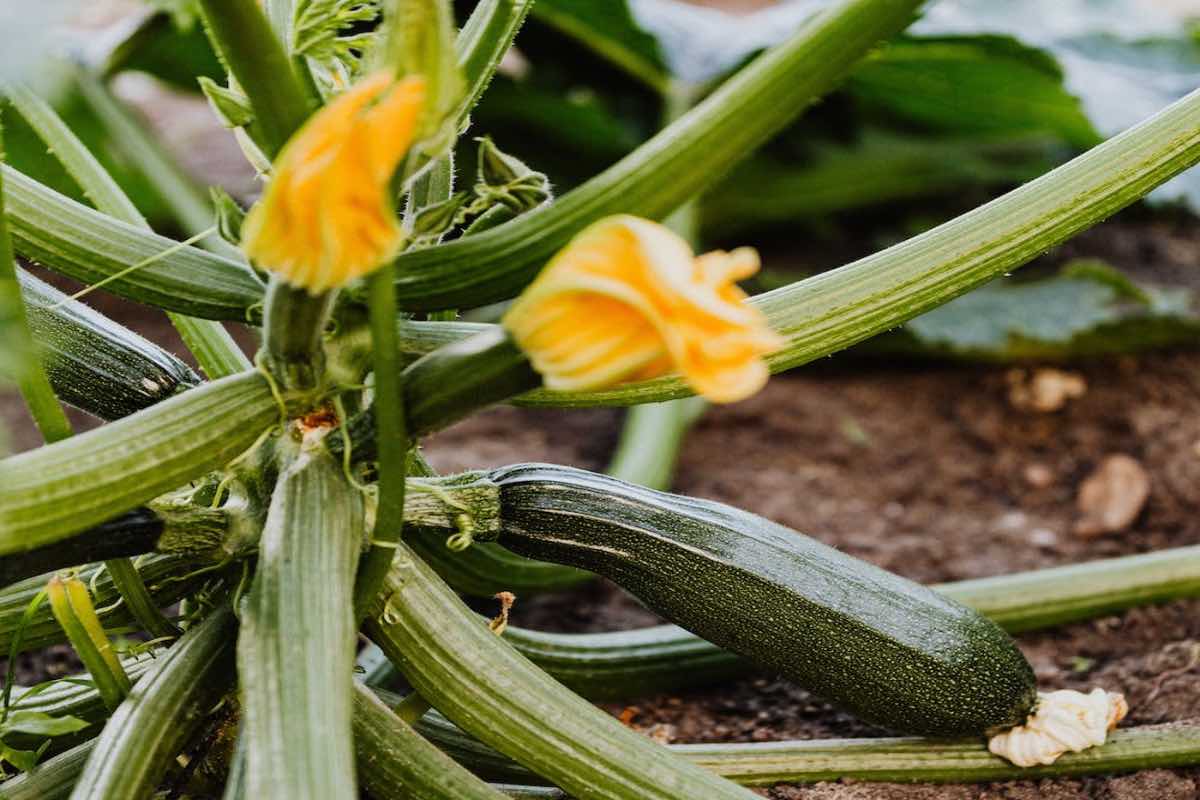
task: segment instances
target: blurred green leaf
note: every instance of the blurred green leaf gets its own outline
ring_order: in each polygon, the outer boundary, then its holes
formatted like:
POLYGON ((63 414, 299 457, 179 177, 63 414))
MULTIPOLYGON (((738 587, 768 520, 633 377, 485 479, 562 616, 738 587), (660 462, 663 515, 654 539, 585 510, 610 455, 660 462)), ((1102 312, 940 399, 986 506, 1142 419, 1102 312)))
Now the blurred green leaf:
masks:
MULTIPOLYGON (((154 223, 168 222, 170 218, 161 200, 145 177, 123 157, 120 147, 111 139, 108 130, 73 86, 60 82, 58 92, 48 99, 66 124, 95 156, 147 219, 154 223)), ((13 167, 33 179, 80 202, 91 205, 78 186, 28 123, 13 110, 5 114, 7 161, 13 167)))
POLYGON ((995 281, 907 323, 902 330, 873 340, 860 350, 875 354, 927 355, 986 361, 1009 361, 1031 359, 1065 359, 1108 354, 1135 352, 1176 345, 1196 345, 1200 340, 1200 318, 1191 292, 1183 289, 1160 289, 1136 284, 1118 270, 1098 260, 1069 262, 1058 275, 1033 281, 995 281))
POLYGON ((664 90, 671 80, 671 74, 663 59, 658 39, 638 24, 626 0, 537 0, 533 6, 533 16, 576 39, 620 67, 652 88, 664 90))
POLYGON ((807 156, 782 156, 766 151, 744 162, 726 180, 705 196, 702 205, 702 227, 707 237, 729 237, 772 226, 823 217, 835 213, 903 200, 938 197, 974 187, 1005 186, 1029 180, 1053 166, 1054 140, 1039 136, 922 137, 869 127, 853 141, 844 143, 821 139, 809 147, 807 156))
POLYGON ((847 89, 865 103, 934 130, 961 133, 1052 133, 1080 149, 1094 145, 1101 139, 1081 109, 1079 102, 1063 88, 1061 71, 1054 59, 1007 36, 911 38, 895 42, 855 72, 847 89))

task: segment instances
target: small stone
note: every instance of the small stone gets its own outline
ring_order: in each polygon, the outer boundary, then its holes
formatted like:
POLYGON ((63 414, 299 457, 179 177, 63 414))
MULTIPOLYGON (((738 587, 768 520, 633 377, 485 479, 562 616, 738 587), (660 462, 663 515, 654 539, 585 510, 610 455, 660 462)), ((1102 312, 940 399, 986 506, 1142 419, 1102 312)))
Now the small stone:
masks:
POLYGON ((994 525, 996 530, 1000 531, 1013 532, 1021 530, 1025 528, 1028 522, 1028 518, 1025 513, 1019 510, 1012 510, 1004 513, 996 519, 994 525))
POLYGON ((1052 548, 1058 544, 1058 535, 1054 531, 1047 528, 1035 528, 1029 532, 1029 539, 1030 543, 1038 547, 1047 548, 1052 548))
POLYGON ((1023 471, 1023 477, 1027 485, 1032 488, 1039 489, 1049 488, 1054 482, 1055 476, 1053 470, 1044 463, 1036 462, 1027 465, 1023 471))
POLYGON ((1082 537, 1090 538, 1127 529, 1134 521, 1145 506, 1150 494, 1150 476, 1136 459, 1124 454, 1107 456, 1094 471, 1081 483, 1076 500, 1077 507, 1083 517, 1075 525, 1075 532, 1082 537))
POLYGON ((1023 369, 1010 370, 1006 376, 1009 386, 1008 396, 1010 404, 1017 409, 1042 413, 1050 413, 1063 409, 1070 400, 1083 396, 1087 390, 1086 380, 1080 374, 1052 368, 1041 368, 1030 372, 1023 369))

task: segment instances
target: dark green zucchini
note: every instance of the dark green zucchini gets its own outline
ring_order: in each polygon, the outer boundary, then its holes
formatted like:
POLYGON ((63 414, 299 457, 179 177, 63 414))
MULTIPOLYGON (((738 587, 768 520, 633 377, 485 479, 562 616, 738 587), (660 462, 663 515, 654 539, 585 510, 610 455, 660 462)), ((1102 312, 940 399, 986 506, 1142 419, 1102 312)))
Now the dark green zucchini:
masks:
POLYGON ((72 300, 49 285, 20 270, 18 276, 32 334, 40 348, 42 359, 56 395, 69 404, 108 421, 129 415, 200 383, 201 379, 190 367, 170 353, 79 302, 72 300))
POLYGON ((726 505, 656 492, 593 473, 551 465, 528 464, 494 470, 490 476, 501 488, 503 545, 525 556, 585 568, 613 579, 659 613, 708 640, 778 672, 871 722, 899 731, 938 736, 980 734, 1023 722, 1036 699, 1033 671, 1006 632, 981 614, 922 586, 858 560, 782 526, 726 505))

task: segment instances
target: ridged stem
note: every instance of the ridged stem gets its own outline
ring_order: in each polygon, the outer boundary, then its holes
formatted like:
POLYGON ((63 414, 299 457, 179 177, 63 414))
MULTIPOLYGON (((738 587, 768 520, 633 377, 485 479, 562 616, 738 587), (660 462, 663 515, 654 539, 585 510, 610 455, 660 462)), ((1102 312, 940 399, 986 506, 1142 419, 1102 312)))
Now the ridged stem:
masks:
POLYGON ((276 277, 271 279, 265 303, 263 354, 265 365, 284 388, 304 391, 318 388, 324 379, 325 364, 324 339, 325 327, 336 295, 333 291, 312 295, 304 289, 291 286, 276 277))
POLYGON ((375 798, 411 797, 423 800, 505 800, 503 795, 462 767, 423 738, 395 714, 368 689, 356 684, 354 695, 353 731, 359 777, 366 791, 375 798))
POLYGON ((256 0, 198 0, 210 39, 227 67, 247 96, 255 113, 255 129, 268 156, 273 158, 305 120, 309 112, 307 97, 288 56, 256 0))
MULTIPOLYGON (((65 641, 65 636, 47 606, 43 605, 25 625, 22 621, 23 614, 31 599, 44 588, 51 575, 44 575, 22 581, 0 591, 0 651, 7 653, 18 630, 22 630, 20 652, 26 652, 65 641)), ((157 606, 167 607, 201 585, 206 576, 189 570, 189 561, 177 557, 149 557, 137 568, 157 606)), ((92 582, 94 603, 98 609, 98 616, 106 631, 112 634, 131 632, 138 628, 131 628, 132 616, 125 604, 116 602, 120 597, 109 575, 103 572, 92 582)))
POLYGON ((904 29, 912 20, 921 0, 841 0, 805 23, 787 42, 761 55, 683 117, 609 169, 542 209, 504 226, 453 242, 400 256, 397 287, 401 308, 415 310, 475 307, 514 296, 573 234, 598 218, 620 212, 660 218, 703 190, 739 161, 796 118, 813 101, 833 88, 870 49, 904 29))
POLYGON ((533 4, 533 0, 482 0, 475 7, 456 39, 457 61, 467 88, 459 104, 456 115, 460 128, 464 125, 471 110, 483 95, 501 61, 513 42, 533 4))
POLYGON ((304 447, 283 470, 273 495, 261 541, 253 589, 244 608, 237 650, 243 707, 243 734, 246 747, 246 794, 251 797, 285 797, 292 800, 357 797, 351 729, 351 705, 356 627, 352 608, 354 571, 359 553, 363 526, 362 494, 348 483, 340 465, 319 448, 304 447))
POLYGON ((96 743, 92 740, 78 745, 39 764, 30 772, 20 774, 0 784, 0 796, 8 800, 65 800, 70 797, 73 789, 96 743))
POLYGON ((186 743, 232 686, 234 674, 234 646, 236 621, 228 609, 222 607, 194 626, 158 659, 154 667, 138 681, 133 691, 104 727, 71 796, 73 800, 139 800, 150 797, 186 743))
POLYGON ((279 408, 267 382, 259 373, 251 372, 213 382, 173 398, 137 414, 67 440, 0 460, 0 553, 21 552, 53 542, 100 523, 226 463, 248 448, 279 418, 279 408))
POLYGON ((497 639, 409 548, 401 545, 384 590, 372 608, 366 631, 422 695, 467 730, 550 779, 581 800, 626 800, 631 797, 672 800, 684 797, 711 800, 754 797, 739 788, 671 757, 665 749, 629 729, 554 681, 497 639))
MULTIPOLYGON (((1008 780, 1029 780, 1103 774, 1150 769, 1200 765, 1200 724, 1187 722, 1119 729, 1109 735, 1106 745, 1064 755, 1052 765, 1022 768, 989 753, 983 741, 939 741, 912 737, 896 738, 811 740, 758 743, 682 744, 667 747, 672 753, 740 784, 751 786, 832 781, 965 783, 1008 780)), ((539 780, 526 770, 467 737, 432 714, 419 722, 417 729, 447 753, 489 780, 528 783, 539 780)))
POLYGON ((406 428, 405 398, 397 346, 397 307, 391 286, 394 277, 390 266, 385 266, 369 277, 369 314, 372 342, 374 385, 373 407, 377 410, 378 499, 370 546, 360 563, 354 591, 356 616, 360 619, 365 616, 371 600, 377 595, 390 567, 396 545, 403 533, 406 481, 411 444, 406 428))
POLYGON ((3 174, 6 210, 16 249, 22 255, 53 270, 89 285, 122 274, 104 285, 106 289, 129 299, 199 318, 244 321, 263 300, 263 284, 240 263, 193 247, 179 247, 179 243, 113 218, 74 201, 4 165, 3 174))

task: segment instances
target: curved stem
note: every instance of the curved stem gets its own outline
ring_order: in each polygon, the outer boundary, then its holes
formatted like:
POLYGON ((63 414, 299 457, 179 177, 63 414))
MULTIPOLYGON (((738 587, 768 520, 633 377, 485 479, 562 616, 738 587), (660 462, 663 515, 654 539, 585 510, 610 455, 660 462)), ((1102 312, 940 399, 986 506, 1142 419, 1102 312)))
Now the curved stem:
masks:
POLYGON ((307 97, 293 69, 292 63, 256 0, 200 0, 199 4, 212 43, 250 101, 255 113, 255 127, 267 156, 273 158, 305 120, 309 112, 307 97))
POLYGON ((624 800, 631 797, 668 800, 686 797, 713 799, 754 797, 743 790, 671 757, 665 749, 629 729, 560 685, 502 643, 412 551, 401 544, 383 592, 372 607, 366 631, 421 694, 467 730, 555 782, 581 800, 624 800))
POLYGON ((236 622, 231 612, 223 607, 192 628, 158 660, 153 669, 138 682, 134 690, 107 723, 96 742, 72 795, 75 800, 89 798, 111 800, 143 798, 150 795, 176 758, 180 750, 231 686, 234 674, 234 645, 236 622))
POLYGON ((369 311, 373 353, 374 406, 379 412, 376 446, 378 453, 378 500, 370 548, 361 561, 355 587, 355 609, 359 619, 365 616, 367 607, 378 592, 390 567, 395 547, 403 532, 406 480, 411 443, 406 428, 405 400, 397 348, 397 307, 392 289, 393 269, 387 265, 369 277, 369 311))
POLYGON ((364 789, 374 798, 418 797, 424 800, 505 800, 503 795, 462 767, 423 738, 395 714, 368 689, 358 684, 355 688, 353 726, 358 772, 364 789))
POLYGON ((348 484, 340 466, 322 450, 302 445, 302 451, 285 467, 273 494, 259 548, 259 558, 253 588, 243 610, 237 650, 244 718, 242 738, 246 746, 246 790, 247 796, 326 799, 357 797, 351 734, 351 700, 356 629, 352 606, 355 561, 362 548, 363 502, 359 491, 348 484))
MULTIPOLYGON (((672 753, 738 783, 751 786, 845 780, 876 782, 913 782, 960 783, 1066 777, 1149 769, 1200 765, 1200 723, 1188 722, 1120 729, 1110 734, 1107 744, 1078 753, 1067 753, 1052 765, 1021 768, 991 754, 982 741, 939 741, 915 738, 839 739, 756 743, 684 744, 668 746, 672 753)), ((420 732, 463 764, 493 781, 534 782, 537 777, 432 715, 428 715, 416 726, 420 732)))
POLYGON ((0 554, 27 550, 59 540, 104 521, 230 461, 246 449, 277 420, 280 410, 269 386, 259 373, 249 372, 204 385, 129 417, 58 443, 0 460, 0 554))
POLYGON ((790 40, 758 57, 692 110, 621 161, 546 208, 495 229, 443 245, 401 255, 397 262, 397 289, 401 308, 416 310, 475 307, 513 296, 572 235, 594 220, 618 211, 660 218, 707 187, 733 165, 795 119, 813 101, 833 88, 872 47, 903 30, 912 20, 921 0, 841 0, 803 25, 790 40))
MULTIPOLYGON (((31 599, 44 588, 51 575, 44 575, 22 581, 0 591, 0 652, 8 652, 18 630, 23 630, 19 652, 26 652, 65 641, 65 637, 47 605, 41 606, 27 624, 22 622, 23 614, 31 599)), ((176 557, 153 556, 137 566, 142 580, 147 586, 156 604, 162 607, 169 606, 198 587, 206 576, 188 572, 189 561, 176 557)), ((132 617, 125 604, 116 602, 120 597, 108 574, 102 572, 93 584, 93 600, 98 609, 98 615, 105 630, 112 634, 131 632, 132 617)))

